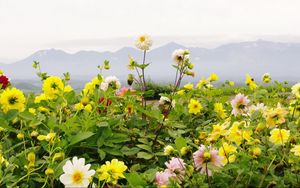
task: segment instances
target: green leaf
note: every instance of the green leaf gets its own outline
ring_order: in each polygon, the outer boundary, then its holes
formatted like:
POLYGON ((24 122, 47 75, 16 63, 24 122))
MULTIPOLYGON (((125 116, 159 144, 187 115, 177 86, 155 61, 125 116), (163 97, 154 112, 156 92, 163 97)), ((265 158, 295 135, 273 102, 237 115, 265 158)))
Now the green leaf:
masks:
POLYGON ((181 137, 177 137, 179 138, 176 138, 175 143, 177 149, 179 150, 183 147, 186 147, 187 145, 187 143, 185 139, 181 137))
POLYGON ((5 117, 6 120, 9 121, 13 120, 18 114, 19 112, 16 110, 11 110, 7 112, 4 117, 5 117))
POLYGON ((73 145, 87 139, 95 134, 96 133, 90 132, 81 132, 71 138, 70 145, 73 145))
POLYGON ((125 176, 130 186, 135 187, 146 187, 147 183, 142 177, 141 175, 140 175, 136 172, 131 172, 133 173, 125 174, 125 176))
POLYGON ((112 135, 113 136, 107 139, 108 142, 117 143, 121 143, 129 141, 130 139, 128 136, 128 135, 123 134, 119 133, 115 133, 112 135))
POLYGON ((140 152, 137 154, 137 158, 142 158, 148 160, 154 157, 154 155, 149 153, 144 152, 140 152))
POLYGON ((33 120, 35 117, 33 114, 27 111, 23 111, 25 112, 19 113, 19 117, 25 120, 33 120))
POLYGON ((128 148, 127 146, 123 146, 125 147, 122 147, 121 151, 124 155, 129 156, 134 155, 140 151, 140 149, 136 147, 128 148))
POLYGON ((65 164, 67 160, 68 162, 69 158, 66 158, 66 159, 60 162, 60 165, 59 163, 55 169, 54 168, 55 174, 54 172, 54 177, 57 178, 63 173, 63 169, 62 168, 65 164))
POLYGON ((101 160, 104 160, 106 156, 106 154, 103 150, 99 149, 98 148, 98 153, 100 157, 101 160))
POLYGON ((123 155, 120 150, 119 148, 115 147, 113 148, 103 148, 103 152, 104 150, 105 152, 115 156, 123 156, 123 155))
POLYGON ((140 144, 136 145, 136 146, 149 152, 152 152, 152 149, 149 145, 140 144))

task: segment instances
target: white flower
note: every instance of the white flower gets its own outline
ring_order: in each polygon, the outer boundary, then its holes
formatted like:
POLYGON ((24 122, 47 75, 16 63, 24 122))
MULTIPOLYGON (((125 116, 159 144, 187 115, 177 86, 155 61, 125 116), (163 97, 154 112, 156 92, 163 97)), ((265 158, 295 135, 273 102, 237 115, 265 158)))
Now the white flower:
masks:
POLYGON ((292 93, 298 98, 300 98, 300 83, 298 83, 293 86, 292 86, 291 90, 292 88, 292 93))
POLYGON ((136 47, 142 50, 149 50, 152 45, 153 42, 152 41, 149 35, 143 34, 145 35, 140 35, 136 41, 135 46, 136 44, 136 47))
POLYGON ((183 61, 189 59, 189 52, 188 50, 178 49, 176 50, 172 53, 172 58, 175 63, 178 64, 178 65, 183 63, 183 61))
POLYGON ((100 90, 101 88, 104 92, 105 91, 108 89, 108 83, 104 82, 102 82, 100 86, 100 90))
MULTIPOLYGON (((163 96, 161 96, 159 101, 159 105, 164 105, 170 103, 171 100, 167 97, 163 96)), ((176 103, 175 100, 172 100, 172 105, 171 103, 172 107, 175 107, 176 103)))
POLYGON ((162 96, 161 95, 159 102, 160 105, 164 105, 165 104, 170 103, 170 99, 168 97, 162 96))
POLYGON ((267 108, 264 104, 265 103, 259 103, 255 105, 251 105, 248 110, 249 114, 253 114, 254 112, 258 111, 263 113, 267 108))
POLYGON ((105 91, 109 88, 107 87, 110 87, 115 90, 119 89, 121 87, 121 83, 119 81, 117 77, 113 76, 109 76, 105 78, 104 82, 101 83, 100 88, 105 91))
POLYGON ((66 187, 81 187, 79 188, 87 187, 90 183, 89 178, 90 178, 95 174, 95 170, 89 170, 91 166, 90 164, 85 165, 85 160, 86 159, 82 158, 73 157, 72 162, 70 161, 72 160, 68 160, 63 167, 64 174, 61 175, 59 179, 65 186, 66 187))

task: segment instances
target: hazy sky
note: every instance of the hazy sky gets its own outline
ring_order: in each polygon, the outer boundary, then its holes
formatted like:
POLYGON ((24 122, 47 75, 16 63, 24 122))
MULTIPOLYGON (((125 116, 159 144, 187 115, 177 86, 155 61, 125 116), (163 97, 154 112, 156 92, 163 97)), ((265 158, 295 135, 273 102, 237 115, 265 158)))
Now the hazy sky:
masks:
POLYGON ((0 61, 21 59, 40 49, 59 48, 71 52, 82 50, 115 50, 124 46, 133 45, 135 36, 144 33, 154 36, 154 44, 157 46, 172 40, 187 45, 212 47, 225 42, 234 41, 253 40, 260 38, 282 41, 300 41, 300 0, 0 0, 0 61))

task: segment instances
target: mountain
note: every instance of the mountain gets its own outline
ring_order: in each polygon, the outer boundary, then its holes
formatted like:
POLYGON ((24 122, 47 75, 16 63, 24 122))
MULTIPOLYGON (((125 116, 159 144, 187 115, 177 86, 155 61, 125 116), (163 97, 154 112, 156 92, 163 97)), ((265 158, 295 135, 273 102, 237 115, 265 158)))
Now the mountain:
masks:
MULTIPOLYGON (((300 44, 296 43, 279 43, 261 40, 256 41, 235 43, 226 44, 213 49, 194 47, 189 48, 173 42, 149 51, 146 58, 147 63, 152 63, 146 71, 147 77, 152 77, 150 79, 164 82, 173 80, 175 73, 174 68, 171 66, 172 62, 171 56, 173 51, 180 48, 186 48, 190 50, 190 57, 195 66, 196 78, 192 81, 196 81, 203 76, 207 76, 212 72, 217 73, 222 80, 231 79, 236 80, 240 80, 244 79, 246 73, 251 74, 254 78, 259 79, 263 73, 269 72, 275 80, 300 81, 300 44)), ((126 67, 129 55, 133 56, 137 61, 141 62, 143 57, 143 52, 134 48, 128 47, 124 47, 117 51, 113 52, 82 51, 72 54, 57 49, 41 50, 22 60, 11 64, 0 64, 1 68, 5 71, 8 76, 14 79, 31 79, 36 78, 35 71, 32 67, 32 62, 35 60, 41 62, 41 69, 52 75, 61 75, 67 71, 71 73, 72 79, 79 80, 86 80, 97 74, 99 71, 96 67, 101 64, 106 59, 111 62, 111 70, 105 71, 104 75, 115 75, 124 81, 130 72, 126 67)))

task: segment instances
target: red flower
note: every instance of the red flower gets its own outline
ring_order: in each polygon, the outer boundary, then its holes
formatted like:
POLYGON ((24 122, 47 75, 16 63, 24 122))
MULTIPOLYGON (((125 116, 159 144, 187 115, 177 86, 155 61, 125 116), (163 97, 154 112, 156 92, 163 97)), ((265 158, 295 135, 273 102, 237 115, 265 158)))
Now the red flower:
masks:
POLYGON ((0 89, 5 89, 9 84, 9 79, 4 75, 0 75, 0 84, 1 88, 0 89))
POLYGON ((100 113, 102 112, 106 113, 107 111, 107 107, 111 105, 112 104, 112 100, 111 99, 107 99, 103 97, 99 100, 99 104, 102 105, 100 104, 105 104, 106 107, 103 109, 103 111, 100 110, 102 109, 98 109, 99 114, 100 113))

